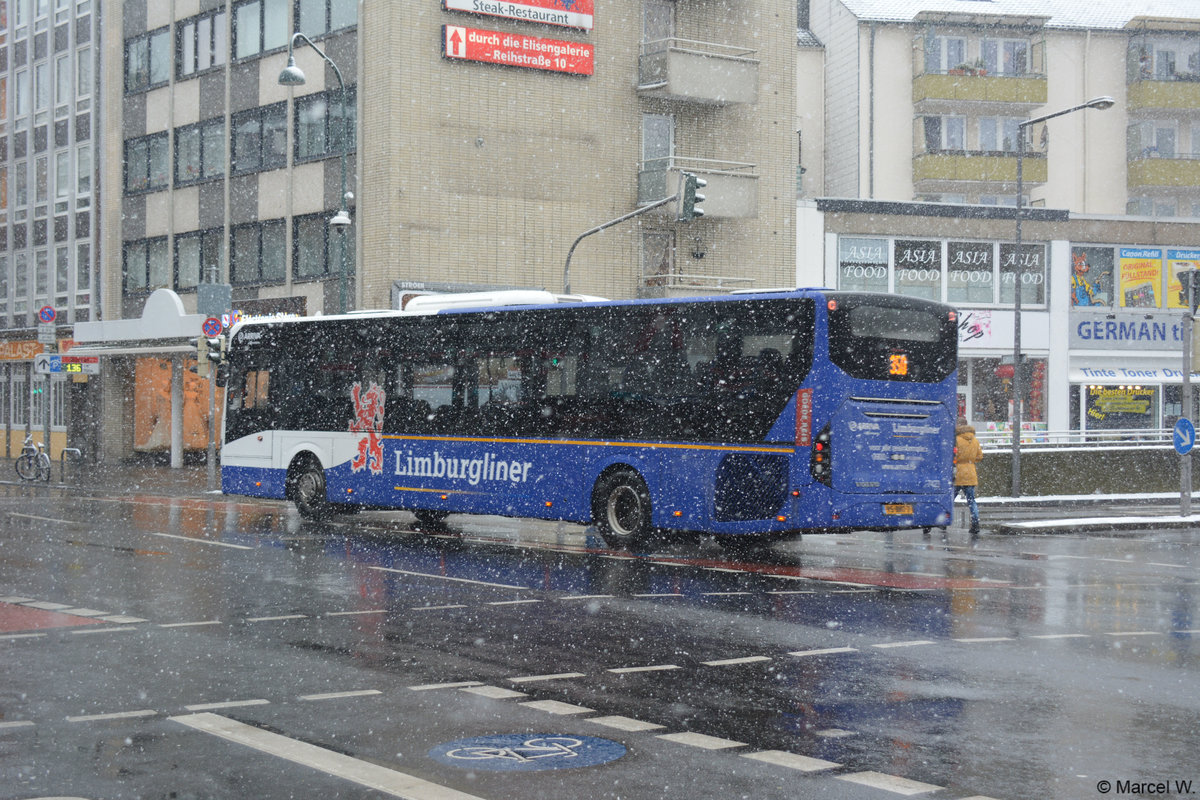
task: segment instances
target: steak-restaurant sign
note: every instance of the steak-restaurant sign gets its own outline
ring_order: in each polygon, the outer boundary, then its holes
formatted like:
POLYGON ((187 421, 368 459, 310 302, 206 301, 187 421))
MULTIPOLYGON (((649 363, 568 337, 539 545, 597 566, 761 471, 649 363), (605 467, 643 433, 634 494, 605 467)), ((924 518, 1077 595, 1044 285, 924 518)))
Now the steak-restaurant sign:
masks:
POLYGON ((590 44, 550 39, 456 26, 445 25, 444 30, 444 54, 446 58, 536 69, 582 75, 592 75, 594 66, 594 46, 590 44))
POLYGON ((590 30, 593 26, 593 0, 524 0, 520 2, 511 2, 507 0, 443 0, 443 5, 446 10, 501 17, 525 21, 590 30))

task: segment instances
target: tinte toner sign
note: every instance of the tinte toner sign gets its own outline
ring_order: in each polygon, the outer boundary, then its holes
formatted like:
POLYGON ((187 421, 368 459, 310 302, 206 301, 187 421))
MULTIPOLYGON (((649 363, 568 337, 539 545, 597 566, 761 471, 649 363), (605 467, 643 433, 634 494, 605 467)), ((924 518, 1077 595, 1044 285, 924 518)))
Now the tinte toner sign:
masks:
POLYGON ((593 28, 593 0, 524 0, 520 2, 511 2, 507 0, 443 0, 443 6, 447 10, 494 16, 588 30, 593 28))
POLYGON ((592 44, 556 40, 448 25, 444 27, 444 56, 448 58, 582 75, 593 75, 594 48, 592 44))

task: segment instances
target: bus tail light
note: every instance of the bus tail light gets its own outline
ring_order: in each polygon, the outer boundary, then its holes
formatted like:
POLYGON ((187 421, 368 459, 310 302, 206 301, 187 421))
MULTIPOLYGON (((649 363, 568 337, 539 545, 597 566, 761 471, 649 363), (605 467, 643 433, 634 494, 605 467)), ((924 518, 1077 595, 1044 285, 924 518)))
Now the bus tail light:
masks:
POLYGON ((815 438, 812 446, 810 460, 810 471, 813 478, 828 486, 832 486, 831 457, 831 437, 830 430, 827 425, 815 438))

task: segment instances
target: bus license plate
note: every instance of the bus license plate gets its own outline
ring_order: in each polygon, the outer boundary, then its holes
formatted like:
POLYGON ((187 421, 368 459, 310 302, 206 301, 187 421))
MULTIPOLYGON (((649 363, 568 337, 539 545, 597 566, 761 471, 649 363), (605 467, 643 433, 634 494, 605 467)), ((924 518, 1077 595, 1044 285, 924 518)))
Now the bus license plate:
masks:
POLYGON ((913 506, 910 504, 884 504, 884 515, 900 515, 909 516, 913 514, 913 506))

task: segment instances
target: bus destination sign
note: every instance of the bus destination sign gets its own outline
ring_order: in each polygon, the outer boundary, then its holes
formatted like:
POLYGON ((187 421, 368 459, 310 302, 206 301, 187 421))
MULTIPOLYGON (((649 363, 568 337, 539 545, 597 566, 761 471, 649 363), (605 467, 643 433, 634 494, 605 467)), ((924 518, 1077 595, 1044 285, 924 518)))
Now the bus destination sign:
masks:
POLYGON ((591 30, 593 26, 594 6, 593 0, 522 0, 518 1, 502 0, 442 0, 445 10, 464 12, 553 25, 591 30))
POLYGON ((594 66, 594 46, 586 43, 550 39, 456 26, 445 25, 444 30, 444 56, 449 59, 463 60, 580 75, 592 75, 594 66))

